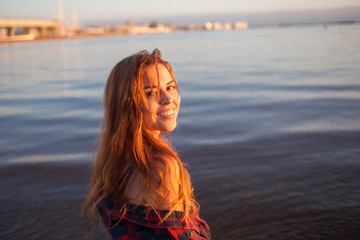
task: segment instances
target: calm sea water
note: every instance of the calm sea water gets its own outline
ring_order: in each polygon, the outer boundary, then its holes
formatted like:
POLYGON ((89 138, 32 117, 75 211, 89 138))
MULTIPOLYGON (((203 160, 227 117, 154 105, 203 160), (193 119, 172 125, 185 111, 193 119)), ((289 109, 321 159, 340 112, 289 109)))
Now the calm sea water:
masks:
POLYGON ((30 42, 0 45, 0 200, 0 239, 108 239, 107 233, 101 229, 87 234, 78 217, 81 204, 87 190, 90 164, 94 154, 94 147, 102 116, 102 90, 109 71, 121 59, 140 50, 159 48, 163 53, 163 57, 171 63, 180 86, 182 104, 178 121, 179 126, 172 139, 184 162, 188 163, 198 200, 201 205, 201 215, 209 224, 214 239, 360 239, 360 25, 331 26, 326 30, 320 26, 264 29, 252 29, 244 31, 192 32, 152 35, 30 42))

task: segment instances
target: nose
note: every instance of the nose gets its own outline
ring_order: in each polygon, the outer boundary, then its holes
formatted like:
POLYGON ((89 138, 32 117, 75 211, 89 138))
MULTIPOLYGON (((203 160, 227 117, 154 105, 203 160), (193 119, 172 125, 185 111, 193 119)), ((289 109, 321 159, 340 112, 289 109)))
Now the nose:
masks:
POLYGON ((166 105, 167 104, 171 103, 171 102, 173 99, 172 95, 169 92, 161 90, 160 93, 160 104, 166 105))

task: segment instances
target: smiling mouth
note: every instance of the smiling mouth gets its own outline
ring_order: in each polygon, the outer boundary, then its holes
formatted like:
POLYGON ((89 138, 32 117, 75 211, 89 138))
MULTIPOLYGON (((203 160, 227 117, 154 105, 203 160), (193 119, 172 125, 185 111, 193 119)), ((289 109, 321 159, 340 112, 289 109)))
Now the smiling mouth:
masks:
POLYGON ((171 110, 168 110, 157 113, 158 116, 166 117, 170 117, 174 115, 175 114, 175 110, 173 109, 169 109, 171 110))

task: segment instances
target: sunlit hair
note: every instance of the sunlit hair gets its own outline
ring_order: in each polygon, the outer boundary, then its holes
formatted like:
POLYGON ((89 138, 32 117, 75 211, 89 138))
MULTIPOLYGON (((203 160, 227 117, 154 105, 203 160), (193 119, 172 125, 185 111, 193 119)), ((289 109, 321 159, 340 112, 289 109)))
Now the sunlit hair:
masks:
MULTIPOLYGON (((193 195, 191 181, 188 173, 181 162, 176 152, 168 140, 162 135, 158 138, 154 137, 153 131, 144 120, 142 108, 147 107, 147 99, 144 92, 143 78, 150 66, 164 65, 175 80, 170 64, 162 59, 160 51, 156 49, 151 53, 142 51, 126 58, 119 62, 112 70, 107 80, 104 91, 104 116, 97 154, 93 169, 92 186, 84 204, 82 213, 86 223, 97 224, 100 218, 96 207, 99 202, 111 193, 125 203, 127 200, 120 190, 126 183, 126 177, 123 176, 126 171, 125 167, 130 166, 144 178, 142 193, 145 197, 144 205, 149 207, 157 212, 156 205, 156 199, 166 199, 166 194, 163 187, 164 179, 171 168, 167 159, 172 160, 179 165, 179 175, 177 179, 179 188, 178 197, 172 202, 183 203, 184 219, 186 220, 192 211, 197 211, 198 207, 193 195), (101 191, 101 197, 95 201, 95 196, 101 191)), ((171 205, 170 213, 174 211, 175 206, 171 205)), ((122 211, 127 211, 125 206, 122 211)))

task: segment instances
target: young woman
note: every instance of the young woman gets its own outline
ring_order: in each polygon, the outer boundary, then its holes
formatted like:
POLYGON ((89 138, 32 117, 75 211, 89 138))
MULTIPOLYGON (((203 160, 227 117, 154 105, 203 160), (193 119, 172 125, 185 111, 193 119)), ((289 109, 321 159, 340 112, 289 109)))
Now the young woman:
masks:
POLYGON ((210 239, 209 229, 207 224, 198 215, 199 208, 194 198, 192 186, 189 175, 174 149, 165 135, 175 129, 180 103, 179 89, 170 64, 162 59, 160 51, 156 49, 151 53, 143 51, 126 58, 121 61, 113 68, 106 82, 104 93, 104 114, 103 127, 97 155, 94 165, 92 185, 83 207, 83 215, 86 221, 96 225, 100 216, 113 239, 131 239, 135 240, 152 239, 210 239))

